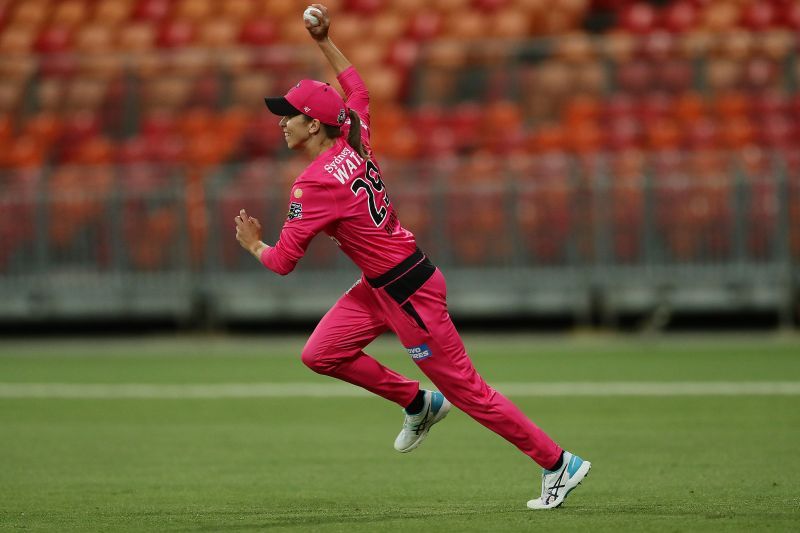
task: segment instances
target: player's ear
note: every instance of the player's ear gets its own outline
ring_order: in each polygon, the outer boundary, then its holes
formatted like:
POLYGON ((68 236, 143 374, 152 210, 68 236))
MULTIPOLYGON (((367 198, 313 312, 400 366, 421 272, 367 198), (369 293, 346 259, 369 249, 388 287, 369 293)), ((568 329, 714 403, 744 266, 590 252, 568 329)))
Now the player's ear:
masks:
POLYGON ((309 133, 314 134, 319 132, 321 128, 321 124, 319 120, 317 119, 312 119, 310 123, 309 124, 309 133))

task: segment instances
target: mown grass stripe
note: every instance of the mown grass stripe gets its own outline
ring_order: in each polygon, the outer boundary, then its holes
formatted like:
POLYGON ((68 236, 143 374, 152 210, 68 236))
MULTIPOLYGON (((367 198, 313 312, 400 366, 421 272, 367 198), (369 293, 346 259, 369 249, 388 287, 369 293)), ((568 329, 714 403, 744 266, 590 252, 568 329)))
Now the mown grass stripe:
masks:
MULTIPOLYGON (((355 397, 369 394, 362 389, 342 383, 321 383, 299 382, 275 383, 166 384, 93 384, 65 383, 0 383, 0 398, 61 398, 90 399, 94 398, 189 399, 254 398, 259 397, 355 397)), ((532 382, 494 383, 494 388, 508 396, 697 396, 800 395, 800 381, 783 382, 554 382, 542 383, 532 382)))

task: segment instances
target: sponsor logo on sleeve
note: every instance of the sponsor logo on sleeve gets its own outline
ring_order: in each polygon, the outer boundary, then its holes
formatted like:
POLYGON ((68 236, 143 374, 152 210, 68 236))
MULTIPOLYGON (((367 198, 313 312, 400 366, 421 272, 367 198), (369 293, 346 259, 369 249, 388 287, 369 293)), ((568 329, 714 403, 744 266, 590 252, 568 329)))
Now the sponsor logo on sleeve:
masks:
POLYGON ((414 361, 418 361, 426 359, 432 355, 431 351, 427 344, 423 344, 413 347, 408 347, 407 350, 409 354, 414 361))
POLYGON ((287 220, 291 220, 298 219, 302 218, 302 204, 299 202, 291 202, 287 216, 287 220))

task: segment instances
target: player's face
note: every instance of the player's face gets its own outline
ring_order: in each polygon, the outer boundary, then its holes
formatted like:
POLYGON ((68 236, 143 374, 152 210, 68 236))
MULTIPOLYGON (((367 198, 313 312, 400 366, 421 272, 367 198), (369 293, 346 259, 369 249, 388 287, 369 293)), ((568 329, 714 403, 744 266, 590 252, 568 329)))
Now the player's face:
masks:
POLYGON ((278 124, 282 128, 287 146, 291 149, 301 148, 311 136, 309 129, 310 123, 305 115, 300 114, 292 116, 284 116, 278 124))

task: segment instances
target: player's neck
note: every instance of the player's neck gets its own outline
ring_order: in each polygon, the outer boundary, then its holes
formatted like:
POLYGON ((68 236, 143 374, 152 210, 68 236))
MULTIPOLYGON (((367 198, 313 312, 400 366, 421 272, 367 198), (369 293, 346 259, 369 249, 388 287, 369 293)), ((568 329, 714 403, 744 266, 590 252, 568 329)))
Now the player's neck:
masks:
POLYGON ((307 155, 314 159, 316 159, 321 154, 330 149, 335 143, 335 139, 334 139, 319 135, 313 137, 305 144, 304 149, 307 155))

